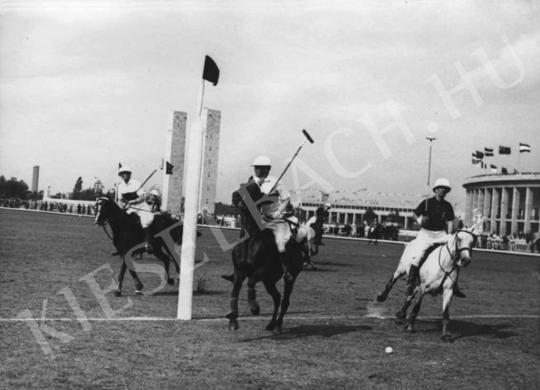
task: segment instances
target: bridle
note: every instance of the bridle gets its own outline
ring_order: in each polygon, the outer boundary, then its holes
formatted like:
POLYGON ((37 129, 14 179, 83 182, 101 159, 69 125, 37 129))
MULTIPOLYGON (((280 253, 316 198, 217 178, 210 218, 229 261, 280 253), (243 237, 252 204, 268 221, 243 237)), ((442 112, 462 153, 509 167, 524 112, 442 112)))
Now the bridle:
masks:
POLYGON ((447 242, 444 246, 448 252, 452 260, 452 267, 449 271, 445 270, 441 263, 442 247, 439 253, 438 261, 440 269, 445 273, 445 275, 441 282, 441 287, 447 277, 451 278, 450 275, 458 266, 457 261, 461 259, 461 252, 468 250, 472 256, 473 247, 458 247, 457 235, 462 232, 470 234, 473 238, 473 246, 476 239, 476 235, 470 231, 461 229, 456 231, 454 239, 455 244, 454 247, 454 253, 453 255, 450 247, 447 242))

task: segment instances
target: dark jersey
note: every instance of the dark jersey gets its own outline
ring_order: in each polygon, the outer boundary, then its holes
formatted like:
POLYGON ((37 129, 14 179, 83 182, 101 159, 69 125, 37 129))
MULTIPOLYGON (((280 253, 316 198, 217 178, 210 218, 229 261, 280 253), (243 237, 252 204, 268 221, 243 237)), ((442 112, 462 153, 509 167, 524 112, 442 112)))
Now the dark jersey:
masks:
POLYGON ((420 216, 427 216, 428 218, 426 222, 421 226, 426 229, 436 231, 442 231, 446 230, 447 222, 455 220, 454 212, 451 204, 445 200, 438 201, 435 196, 426 200, 423 200, 414 211, 415 215, 420 216))

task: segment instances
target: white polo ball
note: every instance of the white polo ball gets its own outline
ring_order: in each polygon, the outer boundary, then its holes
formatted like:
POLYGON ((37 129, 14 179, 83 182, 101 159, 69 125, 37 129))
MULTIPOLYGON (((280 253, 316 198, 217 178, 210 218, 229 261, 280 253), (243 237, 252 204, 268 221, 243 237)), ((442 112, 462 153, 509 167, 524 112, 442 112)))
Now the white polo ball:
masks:
POLYGON ((393 352, 393 348, 389 346, 385 348, 385 351, 387 354, 391 354, 393 352))

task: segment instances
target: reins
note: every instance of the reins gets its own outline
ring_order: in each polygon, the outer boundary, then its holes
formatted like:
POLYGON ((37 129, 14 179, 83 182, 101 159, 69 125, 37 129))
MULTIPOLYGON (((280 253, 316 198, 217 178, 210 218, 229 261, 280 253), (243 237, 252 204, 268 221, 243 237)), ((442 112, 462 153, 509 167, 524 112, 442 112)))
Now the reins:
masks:
POLYGON ((473 233, 467 230, 457 230, 454 236, 455 246, 454 251, 454 255, 453 255, 447 242, 444 246, 448 252, 452 261, 452 267, 449 272, 445 270, 441 263, 442 247, 439 251, 438 261, 440 269, 444 272, 444 276, 439 287, 440 289, 447 278, 450 278, 455 284, 455 280, 453 280, 450 275, 454 270, 458 267, 456 262, 460 256, 460 252, 465 250, 469 250, 472 255, 472 248, 465 247, 461 248, 458 248, 457 235, 460 232, 465 232, 472 235, 474 237, 473 233))

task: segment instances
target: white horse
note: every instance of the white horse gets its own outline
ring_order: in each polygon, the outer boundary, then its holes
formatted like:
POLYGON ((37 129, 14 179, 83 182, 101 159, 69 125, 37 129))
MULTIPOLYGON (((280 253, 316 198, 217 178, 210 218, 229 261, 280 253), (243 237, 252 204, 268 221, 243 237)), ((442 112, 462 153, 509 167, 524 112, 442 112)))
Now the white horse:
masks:
MULTIPOLYGON (((407 297, 402 307, 395 317, 399 319, 405 319, 407 310, 413 299, 417 295, 416 302, 406 324, 407 331, 414 332, 414 325, 424 294, 429 293, 433 295, 442 294, 443 298, 442 309, 443 324, 442 335, 443 340, 450 340, 450 335, 448 331, 449 315, 449 307, 454 291, 454 286, 457 282, 459 267, 466 266, 470 263, 472 251, 477 237, 473 232, 474 228, 470 230, 459 230, 450 237, 447 242, 437 247, 429 254, 419 270, 420 284, 415 289, 412 294, 407 297)), ((397 280, 409 271, 411 257, 402 256, 399 265, 382 293, 377 296, 377 302, 385 301, 389 292, 397 280)))

